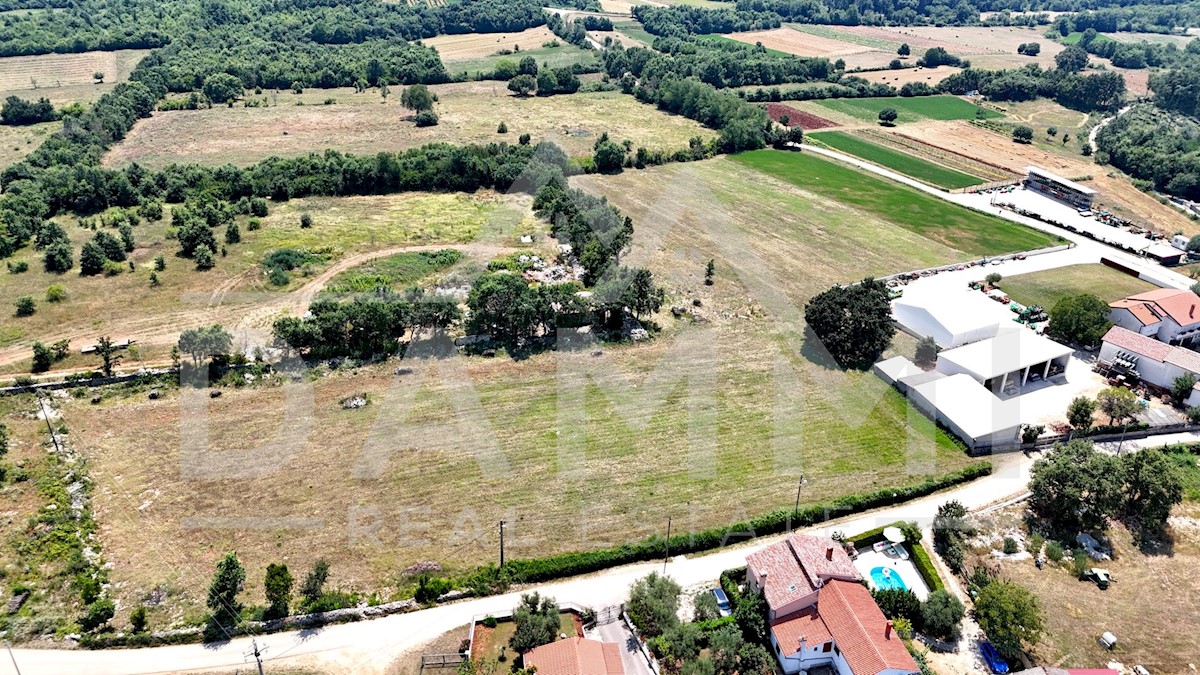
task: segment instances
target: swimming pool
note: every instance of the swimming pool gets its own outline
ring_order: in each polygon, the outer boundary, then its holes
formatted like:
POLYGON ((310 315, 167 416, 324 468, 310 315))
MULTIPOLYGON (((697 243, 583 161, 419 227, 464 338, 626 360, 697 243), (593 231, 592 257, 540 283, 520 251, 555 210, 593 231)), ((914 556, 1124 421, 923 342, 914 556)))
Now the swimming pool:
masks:
POLYGON ((896 571, 883 567, 876 567, 871 570, 870 575, 874 586, 879 590, 907 590, 909 589, 896 571))

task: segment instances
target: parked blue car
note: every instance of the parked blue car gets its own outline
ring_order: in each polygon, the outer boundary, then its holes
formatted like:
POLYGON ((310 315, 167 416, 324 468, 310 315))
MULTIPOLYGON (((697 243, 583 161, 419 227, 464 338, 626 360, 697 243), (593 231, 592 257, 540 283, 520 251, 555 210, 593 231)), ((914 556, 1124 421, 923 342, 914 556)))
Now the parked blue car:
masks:
POLYGON ((724 591, 720 588, 716 588, 711 591, 716 600, 722 618, 731 614, 731 606, 728 598, 724 591))
POLYGON ((991 670, 998 675, 1003 675, 1009 672, 1009 665, 998 652, 990 642, 983 642, 980 647, 981 653, 986 662, 991 670))

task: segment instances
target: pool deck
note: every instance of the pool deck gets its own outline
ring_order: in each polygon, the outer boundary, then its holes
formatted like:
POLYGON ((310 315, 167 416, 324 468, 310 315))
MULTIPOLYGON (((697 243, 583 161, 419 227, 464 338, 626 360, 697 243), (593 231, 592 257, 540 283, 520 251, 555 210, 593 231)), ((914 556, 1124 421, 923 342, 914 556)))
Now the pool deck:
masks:
POLYGON ((927 599, 930 591, 911 560, 907 561, 889 557, 884 554, 868 549, 860 552, 854 561, 854 566, 866 581, 871 589, 875 590, 876 586, 871 578, 871 570, 877 567, 881 567, 892 570, 892 574, 897 574, 909 589, 922 601, 927 599))

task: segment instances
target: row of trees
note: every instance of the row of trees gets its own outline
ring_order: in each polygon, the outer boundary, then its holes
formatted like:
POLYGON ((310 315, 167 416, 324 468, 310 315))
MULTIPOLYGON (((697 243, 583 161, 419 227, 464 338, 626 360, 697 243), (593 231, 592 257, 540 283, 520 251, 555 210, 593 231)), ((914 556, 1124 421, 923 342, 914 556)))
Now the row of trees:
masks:
MULTIPOLYGON (((236 553, 231 551, 220 560, 208 590, 206 604, 211 613, 205 635, 210 638, 226 638, 233 634, 237 626, 245 617, 246 606, 239 599, 245 584, 246 570, 236 553)), ((327 561, 318 558, 297 590, 299 595, 299 612, 308 613, 327 611, 349 606, 353 596, 336 591, 326 590, 330 569, 327 561)), ((272 563, 267 566, 264 578, 264 588, 267 604, 261 615, 264 620, 283 618, 291 614, 295 580, 286 563, 272 563)))
POLYGON ((827 59, 781 56, 769 52, 761 45, 747 45, 728 40, 716 41, 685 36, 681 37, 659 37, 654 42, 653 49, 641 47, 625 48, 620 45, 604 51, 605 71, 612 78, 621 78, 627 71, 650 88, 668 77, 692 77, 715 87, 735 87, 747 85, 770 85, 824 80, 833 74, 833 67, 827 59))
POLYGON ((966 69, 947 78, 937 85, 937 91, 961 95, 975 90, 993 100, 1012 101, 1032 100, 1041 97, 1052 98, 1064 106, 1082 111, 1115 110, 1124 99, 1126 89, 1123 77, 1118 73, 1110 71, 1089 75, 1081 75, 1070 70, 1076 64, 1064 61, 1065 68, 1045 70, 1033 63, 1017 69, 995 70, 966 69))
POLYGON ((461 320, 461 312, 455 300, 441 296, 408 295, 398 296, 388 292, 380 292, 346 302, 320 298, 312 304, 306 317, 285 317, 274 321, 273 332, 277 342, 311 358, 350 357, 364 359, 393 354, 399 350, 401 337, 421 328, 443 329, 461 320))
POLYGON ((43 122, 56 121, 60 116, 49 100, 43 97, 35 102, 22 99, 16 96, 9 96, 4 101, 3 105, 0 109, 0 124, 9 125, 29 125, 43 122))
POLYGON ((688 5, 659 6, 655 5, 638 5, 632 8, 633 16, 652 34, 662 36, 681 36, 703 34, 720 34, 777 28, 782 24, 780 15, 770 11, 743 10, 739 4, 738 9, 716 9, 710 10, 688 5))

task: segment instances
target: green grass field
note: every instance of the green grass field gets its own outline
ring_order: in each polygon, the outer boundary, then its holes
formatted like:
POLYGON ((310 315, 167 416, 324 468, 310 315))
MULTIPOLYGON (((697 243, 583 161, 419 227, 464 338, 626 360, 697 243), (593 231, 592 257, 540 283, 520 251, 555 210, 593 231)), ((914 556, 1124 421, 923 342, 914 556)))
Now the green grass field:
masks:
POLYGON ((1087 264, 1060 268, 1005 278, 1001 282, 1000 286, 1012 299, 1026 305, 1039 305, 1048 310, 1060 299, 1067 296, 1092 293, 1106 302, 1111 302, 1136 293, 1154 289, 1155 285, 1099 264, 1087 264))
POLYGON ((945 189, 953 189, 966 187, 983 183, 983 179, 889 148, 879 145, 844 132, 830 131, 809 134, 809 138, 817 140, 830 147, 891 169, 903 174, 945 189))
POLYGON ((1040 248, 1054 244, 1057 237, 998 218, 966 209, 900 184, 806 153, 760 150, 732 156, 733 160, 747 167, 758 170, 817 194, 854 206, 923 236, 939 241, 973 255, 989 255, 1040 248))
MULTIPOLYGON (((886 108, 894 108, 899 115, 895 123, 900 124, 929 119, 940 120, 974 119, 981 108, 958 97, 949 95, 918 97, 887 97, 860 99, 833 99, 820 101, 820 106, 866 121, 877 121, 879 112, 886 108)), ((984 118, 997 118, 1003 115, 993 110, 984 109, 984 118)))
MULTIPOLYGON (((703 40, 715 42, 725 42, 737 45, 745 46, 749 43, 739 41, 725 36, 714 34, 708 34, 704 35, 697 35, 696 37, 703 40)), ((777 57, 788 58, 795 58, 794 55, 778 50, 767 48, 765 51, 769 54, 777 57)))
POLYGON ((633 39, 641 41, 647 45, 651 45, 656 37, 656 36, 646 31, 641 23, 635 19, 628 21, 618 21, 613 24, 616 29, 633 39))
POLYGON ((505 59, 515 62, 527 56, 535 58, 539 66, 547 66, 551 68, 568 67, 576 65, 592 65, 596 63, 595 51, 583 49, 571 44, 560 44, 560 46, 551 48, 545 47, 523 50, 518 53, 507 55, 493 55, 484 57, 460 60, 446 60, 445 67, 448 73, 457 74, 465 72, 471 75, 482 72, 489 73, 494 70, 498 62, 505 59))
POLYGON ((370 292, 381 287, 387 287, 397 291, 406 289, 455 264, 461 257, 457 250, 449 249, 444 251, 432 252, 423 251, 402 253, 374 260, 358 267, 341 273, 334 277, 326 287, 326 291, 333 294, 370 292))

